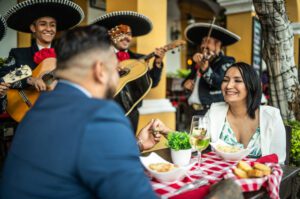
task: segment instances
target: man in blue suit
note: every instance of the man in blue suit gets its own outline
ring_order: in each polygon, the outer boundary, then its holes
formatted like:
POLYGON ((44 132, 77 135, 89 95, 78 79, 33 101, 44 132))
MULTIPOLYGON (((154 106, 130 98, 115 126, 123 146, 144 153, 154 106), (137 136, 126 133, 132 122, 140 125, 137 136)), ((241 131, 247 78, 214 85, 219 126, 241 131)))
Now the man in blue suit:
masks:
MULTIPOLYGON (((113 94, 119 78, 116 68, 118 62, 106 30, 98 26, 90 26, 76 28, 64 34, 59 41, 55 49, 57 53, 57 69, 55 74, 59 79, 57 86, 52 92, 43 92, 34 106, 27 114, 19 125, 4 166, 0 198, 11 199, 20 199, 51 198, 60 199, 110 198, 114 199, 125 198, 156 198, 148 179, 139 160, 139 150, 128 119, 124 116, 124 112, 116 103, 109 99, 113 94)), ((138 137, 139 143, 142 149, 147 149, 153 146, 159 139, 150 132, 154 125, 152 121, 140 133, 138 137)))

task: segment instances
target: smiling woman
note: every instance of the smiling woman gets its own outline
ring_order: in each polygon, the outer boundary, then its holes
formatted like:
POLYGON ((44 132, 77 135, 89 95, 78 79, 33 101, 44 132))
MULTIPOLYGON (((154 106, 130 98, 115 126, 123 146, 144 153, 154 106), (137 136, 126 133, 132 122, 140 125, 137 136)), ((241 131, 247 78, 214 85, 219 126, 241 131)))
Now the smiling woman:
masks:
POLYGON ((215 103, 213 104, 207 114, 210 121, 208 130, 211 135, 211 141, 214 142, 221 140, 232 146, 251 149, 250 156, 257 158, 266 155, 274 153, 277 154, 281 163, 285 161, 286 154, 285 145, 285 138, 286 140, 285 130, 279 109, 273 107, 260 105, 262 93, 261 84, 260 80, 254 68, 246 63, 239 62, 232 65, 226 70, 221 87, 225 102, 215 103))

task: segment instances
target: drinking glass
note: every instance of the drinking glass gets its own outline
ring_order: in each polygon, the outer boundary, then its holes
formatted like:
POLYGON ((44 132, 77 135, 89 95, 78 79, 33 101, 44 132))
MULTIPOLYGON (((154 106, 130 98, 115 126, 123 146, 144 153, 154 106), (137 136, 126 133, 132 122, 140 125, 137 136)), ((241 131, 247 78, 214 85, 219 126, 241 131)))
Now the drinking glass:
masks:
POLYGON ((209 145, 210 141, 210 137, 207 131, 208 123, 207 117, 203 116, 201 116, 195 115, 197 116, 193 116, 190 129, 190 142, 193 149, 197 150, 198 154, 198 166, 196 170, 194 170, 193 175, 199 175, 203 174, 203 172, 200 166, 201 164, 201 155, 202 151, 206 149, 209 145))

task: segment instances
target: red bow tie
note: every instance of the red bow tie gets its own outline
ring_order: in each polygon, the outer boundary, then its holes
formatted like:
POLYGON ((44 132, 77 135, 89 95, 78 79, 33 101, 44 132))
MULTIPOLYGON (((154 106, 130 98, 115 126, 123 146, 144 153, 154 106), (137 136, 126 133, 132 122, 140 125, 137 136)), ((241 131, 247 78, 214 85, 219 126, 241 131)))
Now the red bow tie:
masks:
POLYGON ((52 58, 56 58, 56 54, 54 48, 44 48, 39 51, 35 53, 33 58, 35 63, 37 64, 41 63, 44 59, 52 57, 52 58))
POLYGON ((124 60, 130 59, 130 56, 128 52, 120 51, 116 53, 117 57, 120 62, 124 60))

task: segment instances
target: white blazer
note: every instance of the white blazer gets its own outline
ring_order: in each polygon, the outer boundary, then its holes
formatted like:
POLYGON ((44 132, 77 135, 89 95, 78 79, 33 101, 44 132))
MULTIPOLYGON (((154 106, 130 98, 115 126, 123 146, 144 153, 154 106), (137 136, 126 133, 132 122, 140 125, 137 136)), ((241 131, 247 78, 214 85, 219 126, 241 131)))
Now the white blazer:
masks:
MULTIPOLYGON (((280 113, 279 109, 269 106, 259 106, 260 115, 259 115, 260 119, 259 123, 261 136, 261 144, 262 156, 274 153, 278 155, 279 163, 283 164, 286 158, 286 133, 285 129, 280 113)), ((219 102, 217 103, 213 103, 210 108, 206 115, 208 116, 209 123, 208 130, 211 136, 211 141, 215 142, 219 139, 225 120, 228 110, 228 104, 224 102, 219 102)))

